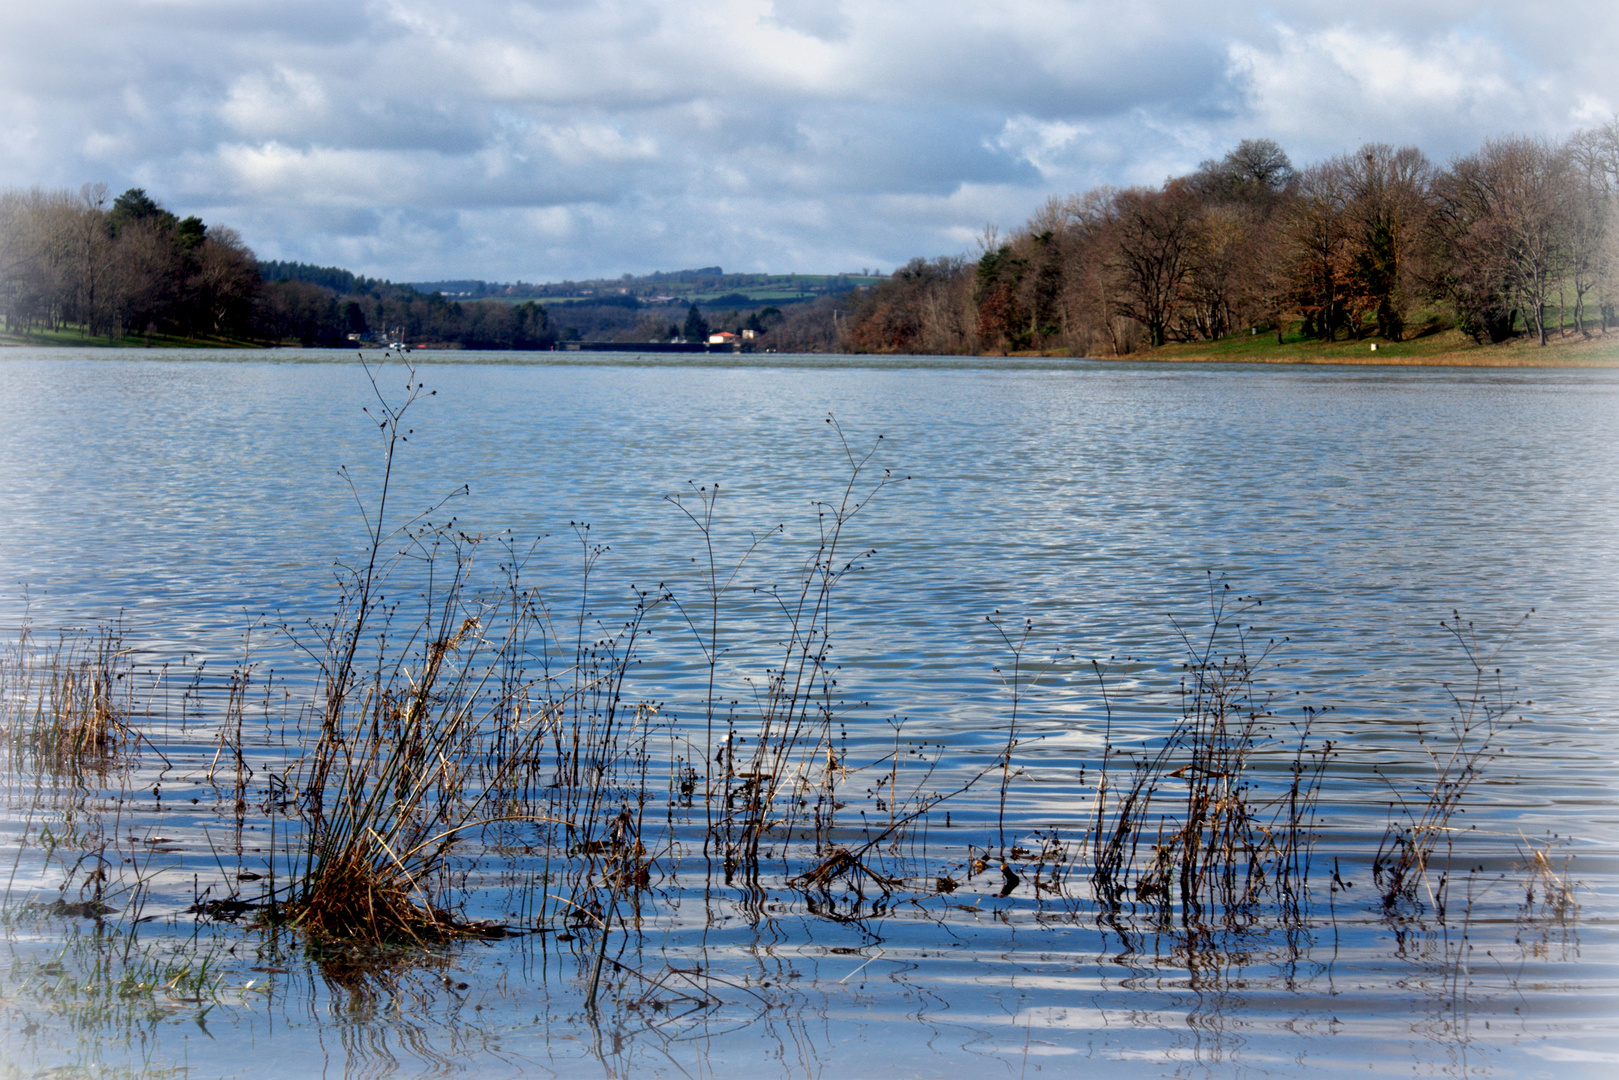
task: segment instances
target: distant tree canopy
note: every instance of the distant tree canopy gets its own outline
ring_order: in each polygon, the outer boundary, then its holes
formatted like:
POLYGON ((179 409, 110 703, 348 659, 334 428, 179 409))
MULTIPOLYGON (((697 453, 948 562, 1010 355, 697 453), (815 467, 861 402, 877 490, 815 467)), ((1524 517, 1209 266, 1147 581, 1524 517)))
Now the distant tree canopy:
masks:
POLYGON ((328 347, 402 337, 414 343, 473 348, 536 349, 553 346, 558 336, 544 308, 533 302, 514 304, 499 301, 449 302, 444 297, 357 276, 343 269, 288 262, 258 262, 233 229, 170 213, 143 189, 133 188, 109 201, 104 186, 88 185, 79 192, 0 191, 0 311, 9 332, 76 328, 84 337, 155 333, 328 347))
POLYGON ((682 329, 682 337, 688 341, 705 341, 709 335, 710 330, 708 321, 703 317, 696 304, 692 303, 689 308, 682 329))
POLYGON ((424 347, 514 350, 552 349, 560 335, 543 305, 532 301, 514 304, 496 300, 447 300, 441 293, 421 294, 408 287, 360 278, 366 291, 343 294, 307 280, 285 279, 264 285, 265 299, 259 314, 259 331, 266 340, 295 341, 306 346, 340 346, 350 344, 387 344, 398 340, 424 347))
POLYGON ((258 262, 259 273, 265 281, 305 281, 322 286, 340 294, 352 294, 365 291, 368 282, 349 271, 338 267, 325 267, 302 263, 269 260, 258 262))
POLYGON ((439 282, 456 297, 299 262, 258 261, 233 230, 169 212, 140 187, 110 199, 104 184, 75 192, 0 191, 0 313, 9 332, 74 329, 85 337, 161 333, 324 346, 403 339, 414 345, 495 349, 550 349, 560 340, 701 341, 714 329, 751 333, 760 346, 778 350, 943 353, 1060 349, 1083 355, 1120 355, 1173 342, 1213 340, 1238 332, 1355 340, 1374 335, 1390 341, 1452 325, 1487 343, 1529 333, 1544 344, 1552 333, 1607 333, 1619 317, 1619 119, 1559 143, 1529 138, 1496 139, 1440 168, 1416 148, 1376 144, 1299 169, 1271 139, 1252 139, 1157 187, 1104 188, 1050 201, 1010 236, 987 230, 976 256, 913 260, 867 289, 841 274, 809 287, 795 277, 770 284, 786 309, 758 305, 742 288, 758 288, 767 275, 726 274, 719 265, 610 283, 496 286, 480 281, 439 282), (671 319, 690 298, 683 324, 671 319))
POLYGON ((179 218, 162 208, 141 189, 131 189, 110 202, 104 185, 87 185, 78 192, 0 191, 0 310, 10 330, 80 328, 84 334, 114 336, 158 331, 195 335, 239 335, 252 324, 262 285, 252 254, 231 228, 207 226, 197 217, 179 218))
POLYGON ((1008 238, 987 234, 977 259, 915 260, 850 300, 836 331, 840 346, 856 351, 977 353, 1056 348, 1089 355, 1118 355, 1175 341, 1213 340, 1236 332, 1297 333, 1324 340, 1382 337, 1393 342, 1439 323, 1458 326, 1481 341, 1499 341, 1522 331, 1544 343, 1568 311, 1574 333, 1607 332, 1619 316, 1619 124, 1619 119, 1558 144, 1536 139, 1498 139, 1440 169, 1416 148, 1376 144, 1299 170, 1273 140, 1244 140, 1230 152, 1156 188, 1101 189, 1051 201, 1008 238))

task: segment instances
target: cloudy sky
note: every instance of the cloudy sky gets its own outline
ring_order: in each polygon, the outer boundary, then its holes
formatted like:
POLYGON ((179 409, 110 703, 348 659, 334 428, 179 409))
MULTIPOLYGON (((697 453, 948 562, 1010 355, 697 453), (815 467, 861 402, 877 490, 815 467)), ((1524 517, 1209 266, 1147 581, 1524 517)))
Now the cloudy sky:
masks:
POLYGON ((1248 137, 1276 138, 1300 165, 1374 141, 1417 144, 1440 162, 1496 133, 1564 134, 1611 119, 1619 104, 1619 4, 1574 0, 1521 3, 1120 0, 58 0, 0 0, 0 186, 142 186, 172 210, 235 226, 263 258, 301 259, 399 280, 458 278, 541 281, 718 264, 728 269, 818 272, 894 266, 913 256, 968 252, 986 223, 1013 228, 1047 198, 1103 184, 1155 184, 1248 137))

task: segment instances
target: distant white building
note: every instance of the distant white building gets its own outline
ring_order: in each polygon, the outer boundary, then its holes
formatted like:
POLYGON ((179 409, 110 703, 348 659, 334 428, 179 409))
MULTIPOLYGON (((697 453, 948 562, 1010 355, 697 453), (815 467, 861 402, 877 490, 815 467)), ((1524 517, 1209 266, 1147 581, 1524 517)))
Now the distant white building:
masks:
POLYGON ((708 344, 729 344, 734 343, 737 339, 737 335, 731 332, 721 331, 710 335, 708 338, 708 344))

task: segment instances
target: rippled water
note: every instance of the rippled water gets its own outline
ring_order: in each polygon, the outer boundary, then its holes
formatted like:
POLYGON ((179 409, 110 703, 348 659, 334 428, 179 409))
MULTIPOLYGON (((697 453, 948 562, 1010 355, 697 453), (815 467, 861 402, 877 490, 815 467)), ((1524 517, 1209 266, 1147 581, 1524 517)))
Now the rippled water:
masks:
MULTIPOLYGON (((577 595, 580 521, 608 551, 594 569, 592 603, 605 615, 628 610, 631 585, 696 596, 700 538, 666 497, 718 482, 721 557, 781 524, 744 568, 746 585, 787 581, 814 542, 814 499, 835 498, 848 471, 827 416, 896 478, 854 519, 854 543, 875 550, 844 583, 833 625, 853 745, 874 748, 904 716, 906 738, 944 744, 946 773, 989 761, 1006 736, 1005 646, 984 616, 1030 621, 1044 676, 1020 706, 1029 735, 1008 806, 1019 831, 1082 824, 1106 717, 1090 660, 1112 661, 1115 738, 1147 744, 1178 711, 1184 628, 1207 623, 1210 582, 1263 600, 1242 622, 1278 643, 1263 675, 1281 703, 1331 707, 1320 730, 1341 746, 1323 795, 1323 843, 1360 887, 1335 895, 1308 933, 1208 943, 1098 924, 1094 909, 972 886, 947 898, 920 893, 846 923, 820 918, 793 895, 712 898, 690 881, 668 887, 636 954, 724 975, 723 1005, 676 1018, 626 1011, 605 1028, 582 1019, 576 956, 536 938, 468 949, 372 990, 335 983, 303 958, 221 961, 232 982, 260 981, 198 1022, 182 1001, 127 1042, 90 1052, 38 1004, 38 959, 70 937, 57 923, 12 925, 15 964, 0 1001, 44 1032, 0 1043, 21 1069, 85 1060, 187 1062, 199 1075, 427 1072, 936 1076, 960 1071, 1217 1075, 1327 1070, 1604 1076, 1619 1062, 1613 922, 1619 834, 1619 374, 1610 371, 1221 367, 917 358, 661 357, 647 359, 417 354, 424 398, 396 482, 396 506, 426 507, 467 484, 446 509, 468 533, 543 536, 532 571, 559 598, 577 595), (1468 675, 1467 658, 1438 624, 1455 612, 1470 620, 1528 706, 1471 802, 1465 846, 1477 923, 1396 927, 1377 917, 1366 868, 1387 813, 1388 783, 1427 768, 1419 736, 1449 715, 1444 683, 1468 675), (1551 832, 1584 887, 1576 926, 1528 926, 1517 915, 1520 851, 1551 832)), ((334 559, 359 550, 362 523, 340 465, 369 498, 380 462, 365 369, 327 354, 106 353, 14 350, 0 356, 0 625, 44 630, 121 619, 146 662, 228 669, 249 639, 260 663, 297 685, 299 657, 267 624, 318 620, 332 609, 334 559)), ((698 716, 703 678, 688 630, 669 608, 656 613, 638 688, 678 724, 698 716)), ((150 800, 118 811, 131 836, 173 832, 170 908, 218 856, 194 833, 218 815, 207 796, 159 818, 150 800)), ((727 611, 727 692, 744 699, 778 633, 766 608, 741 591, 727 611)), ((206 722, 161 731, 174 785, 191 786, 217 739, 206 722)), ((951 844, 989 842, 995 791, 957 802, 951 844)), ((525 866, 516 856, 474 883, 472 906, 498 913, 525 866)), ((266 727, 255 752, 278 753, 280 734, 266 727)), ((27 816, 13 798, 12 835, 27 816)))

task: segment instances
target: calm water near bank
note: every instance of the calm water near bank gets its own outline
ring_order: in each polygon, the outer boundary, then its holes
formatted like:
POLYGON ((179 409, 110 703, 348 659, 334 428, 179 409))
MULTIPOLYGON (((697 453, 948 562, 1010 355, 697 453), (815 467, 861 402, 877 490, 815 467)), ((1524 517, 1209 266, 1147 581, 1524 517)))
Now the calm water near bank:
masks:
MULTIPOLYGON (((1146 748, 1178 713, 1186 645, 1208 622, 1211 587, 1263 600, 1241 616, 1252 642, 1276 641, 1261 674, 1282 724, 1325 708, 1314 734, 1339 746, 1322 787, 1314 912, 1304 929, 1210 938, 1099 917, 1083 894, 999 893, 999 875, 954 872, 962 846, 993 843, 1000 788, 988 782, 952 803, 949 829, 932 822, 907 887, 876 904, 825 912, 791 889, 759 894, 711 881, 688 833, 620 958, 627 968, 702 984, 718 1004, 670 1006, 637 983, 592 1021, 581 1006, 581 957, 549 934, 468 945, 400 970, 346 979, 285 941, 184 915, 201 881, 269 872, 271 841, 225 841, 233 817, 208 773, 222 743, 217 716, 175 705, 151 724, 154 753, 83 799, 10 779, 5 814, 14 898, 0 952, 0 1064, 21 1076, 56 1067, 255 1076, 316 1074, 939 1076, 958 1072, 1223 1076, 1297 1072, 1606 1077, 1619 1062, 1619 769, 1619 373, 1610 371, 1240 367, 943 358, 415 355, 425 387, 391 499, 429 515, 533 552, 525 572, 560 605, 577 604, 583 547, 603 544, 586 605, 604 626, 626 617, 635 589, 666 589, 689 608, 700 594, 701 538, 668 498, 719 483, 715 536, 723 565, 750 555, 724 610, 723 696, 745 714, 782 629, 756 587, 791 579, 817 536, 814 500, 836 499, 849 470, 829 414, 855 449, 895 475, 849 526, 862 557, 837 598, 832 625, 851 760, 876 761, 895 742, 941 746, 940 782, 989 763, 1006 741, 1008 649, 986 617, 1033 621, 1029 652, 1041 677, 1018 703, 1023 733, 1006 811, 1021 838, 1084 828, 1104 734, 1146 748), (1448 918, 1388 919, 1378 907, 1369 868, 1400 785, 1421 782, 1469 663, 1441 623, 1459 611, 1523 705, 1459 822, 1448 918), (20 902, 56 896, 62 875, 38 845, 41 821, 82 828, 87 805, 115 818, 107 833, 152 885, 139 927, 23 913, 20 902), (222 983, 123 1005, 59 985, 100 934, 134 933, 153 956, 203 949, 222 983), (1552 922, 1525 908, 1524 856, 1555 833, 1548 850, 1580 882, 1578 919, 1552 922), (950 871, 963 886, 939 895, 932 879, 950 871), (1105 702, 1091 660, 1111 672, 1105 702)), ((330 615, 335 561, 361 549, 363 502, 380 484, 371 384, 353 357, 322 353, 117 353, 14 349, 0 354, 0 626, 42 634, 121 619, 127 645, 206 699, 247 653, 269 690, 243 749, 265 775, 298 741, 270 699, 293 700, 312 674, 286 632, 330 615)), ((708 671, 675 604, 657 609, 630 694, 657 703, 671 747, 698 723, 708 671)), ((512 919, 547 870, 530 851, 468 852, 467 910, 512 919)), ((405 379, 395 364, 378 377, 391 394, 405 379)))

